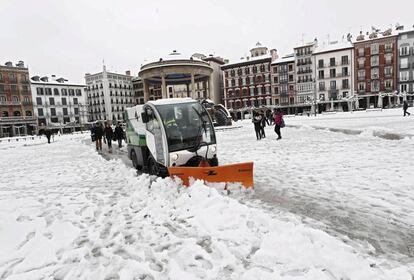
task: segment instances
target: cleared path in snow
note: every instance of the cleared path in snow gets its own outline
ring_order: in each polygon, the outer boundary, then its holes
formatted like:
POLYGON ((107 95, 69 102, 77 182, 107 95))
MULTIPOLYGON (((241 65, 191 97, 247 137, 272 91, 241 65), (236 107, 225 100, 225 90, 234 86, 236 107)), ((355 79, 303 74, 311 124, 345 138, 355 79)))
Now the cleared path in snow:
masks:
MULTIPOLYGON (((314 121, 309 117, 286 119, 287 124, 292 123, 300 128, 287 127, 282 130, 283 140, 278 142, 271 126, 266 128, 267 138, 259 141, 255 139, 253 125, 247 121, 243 123, 245 127, 235 133, 226 131, 218 133, 219 149, 219 159, 221 163, 230 163, 251 160, 255 162, 255 198, 259 199, 258 203, 277 210, 283 209, 299 215, 309 222, 325 229, 329 232, 347 236, 356 240, 366 241, 376 248, 376 253, 414 266, 414 141, 410 139, 395 141, 372 136, 372 133, 354 135, 316 129, 309 127, 314 124, 322 126, 327 123, 314 121), (304 122, 307 126, 301 127, 304 122)), ((342 124, 341 128, 348 128, 339 120, 332 120, 327 127, 335 127, 335 123, 342 124)), ((390 118, 386 117, 387 126, 392 127, 390 118)), ((373 118, 371 122, 380 124, 381 120, 373 118)), ((357 118, 346 122, 361 123, 357 118)), ((397 126, 402 126, 394 120, 397 126)))

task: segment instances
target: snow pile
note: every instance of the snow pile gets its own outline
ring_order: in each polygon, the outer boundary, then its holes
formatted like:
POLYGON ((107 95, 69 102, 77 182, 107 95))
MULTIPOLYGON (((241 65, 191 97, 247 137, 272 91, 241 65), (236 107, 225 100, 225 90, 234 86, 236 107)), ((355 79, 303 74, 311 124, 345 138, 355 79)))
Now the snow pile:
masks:
POLYGON ((405 267, 391 268, 363 255, 350 246, 320 230, 312 229, 296 221, 283 221, 275 219, 262 210, 249 207, 196 180, 190 188, 183 188, 180 183, 169 178, 155 180, 146 175, 136 176, 134 171, 115 160, 106 161, 86 145, 67 139, 56 143, 3 151, 4 161, 0 162, 0 168, 7 171, 0 179, 0 279, 195 279, 378 279, 411 280, 411 276, 405 267))

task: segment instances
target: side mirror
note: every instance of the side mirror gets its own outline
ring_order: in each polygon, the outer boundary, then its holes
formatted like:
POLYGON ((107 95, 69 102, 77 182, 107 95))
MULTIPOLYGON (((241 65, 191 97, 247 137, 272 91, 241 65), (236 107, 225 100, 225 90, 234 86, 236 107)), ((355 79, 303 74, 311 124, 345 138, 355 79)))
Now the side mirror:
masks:
POLYGON ((144 123, 148 123, 149 119, 149 118, 146 112, 142 112, 141 114, 142 122, 144 123))

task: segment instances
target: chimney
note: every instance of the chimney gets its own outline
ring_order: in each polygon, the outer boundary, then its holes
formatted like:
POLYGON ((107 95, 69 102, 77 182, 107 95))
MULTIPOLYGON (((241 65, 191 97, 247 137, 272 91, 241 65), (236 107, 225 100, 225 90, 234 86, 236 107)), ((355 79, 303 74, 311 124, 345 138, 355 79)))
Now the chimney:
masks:
POLYGON ((127 76, 130 76, 131 75, 131 71, 129 70, 128 70, 125 72, 127 76))
POLYGON ((22 61, 20 61, 15 65, 20 68, 24 68, 24 62, 22 61))
POLYGON ((4 64, 8 67, 12 67, 13 66, 12 62, 9 61, 4 64))
POLYGON ((271 49, 270 52, 272 60, 273 61, 277 59, 278 57, 277 50, 275 49, 271 49))

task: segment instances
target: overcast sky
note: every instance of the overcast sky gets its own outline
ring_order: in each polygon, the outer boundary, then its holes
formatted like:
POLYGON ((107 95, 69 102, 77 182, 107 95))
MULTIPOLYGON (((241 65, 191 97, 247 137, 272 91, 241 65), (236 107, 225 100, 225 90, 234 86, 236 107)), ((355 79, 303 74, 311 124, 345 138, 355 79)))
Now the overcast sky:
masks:
POLYGON ((109 70, 121 73, 129 69, 136 76, 141 64, 163 56, 174 50, 190 55, 196 52, 221 56, 235 61, 248 53, 250 48, 258 41, 270 48, 276 48, 281 56, 292 52, 292 48, 303 40, 310 41, 317 37, 320 42, 327 39, 329 34, 330 40, 341 39, 343 35, 349 32, 355 34, 362 28, 369 31, 372 25, 383 30, 397 23, 403 24, 407 27, 414 25, 414 0, 381 1, 375 0, 349 0, 343 1, 321 0, 275 0, 271 1, 211 0, 198 1, 194 0, 127 0, 123 1, 103 0, 88 1, 84 0, 0 0, 0 64, 10 60, 14 63, 21 59, 29 66, 30 76, 55 74, 77 82, 84 82, 84 74, 101 71, 103 58, 109 70))

